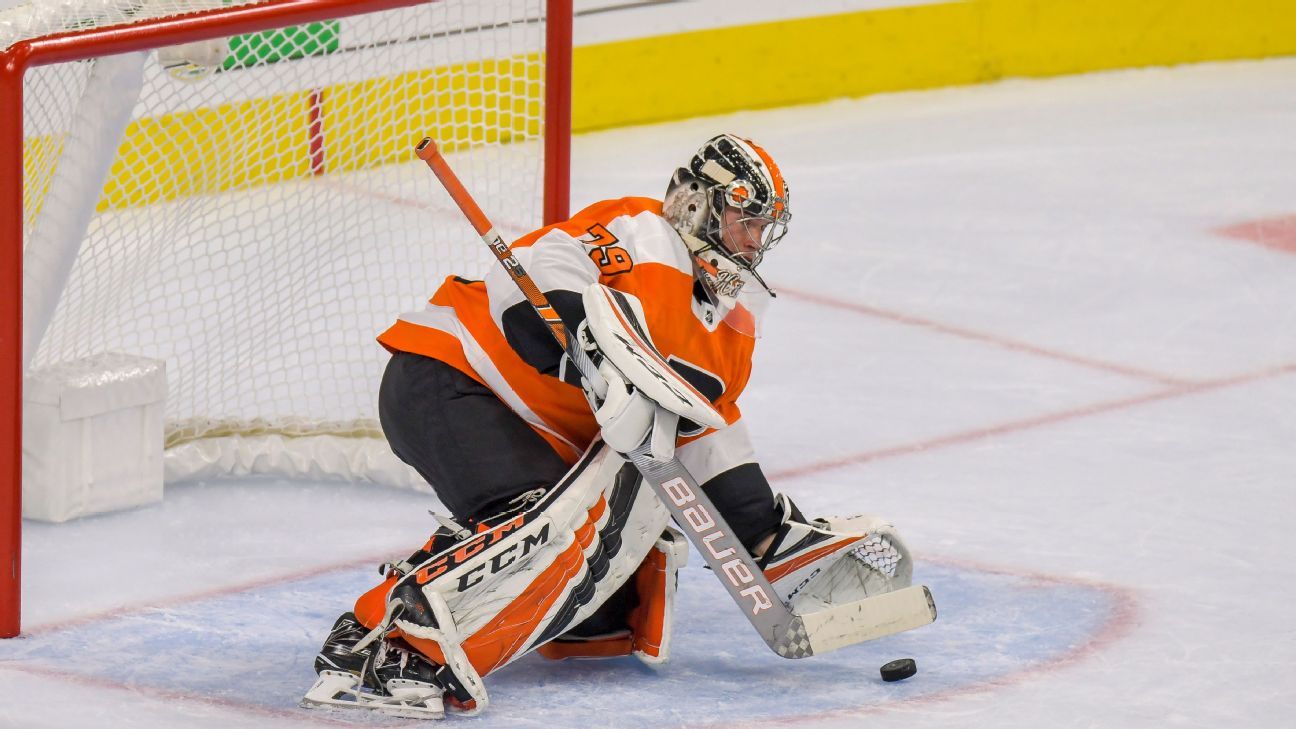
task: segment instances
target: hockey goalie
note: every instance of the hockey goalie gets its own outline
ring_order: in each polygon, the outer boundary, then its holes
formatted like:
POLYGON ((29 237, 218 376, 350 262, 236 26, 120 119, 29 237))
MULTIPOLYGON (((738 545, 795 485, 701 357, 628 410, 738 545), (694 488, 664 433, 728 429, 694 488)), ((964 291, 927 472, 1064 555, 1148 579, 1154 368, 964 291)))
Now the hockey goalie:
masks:
POLYGON ((318 676, 302 705, 367 709, 403 716, 441 718, 447 707, 469 714, 486 709, 488 674, 533 650, 550 659, 632 656, 653 664, 669 658, 675 578, 689 551, 664 502, 624 456, 651 443, 686 467, 785 607, 814 611, 908 588, 911 556, 892 526, 875 517, 807 519, 786 496, 775 496, 755 457, 737 402, 747 383, 761 315, 772 294, 756 271, 765 255, 784 237, 790 217, 788 188, 772 158, 752 141, 726 134, 709 139, 671 178, 664 200, 625 198, 594 203, 569 220, 525 235, 508 247, 579 346, 579 368, 505 268, 496 266, 482 281, 448 277, 424 310, 402 315, 378 340, 392 353, 378 394, 381 425, 394 453, 424 476, 449 512, 425 544, 404 559, 384 566, 384 579, 338 618, 314 663, 318 676))

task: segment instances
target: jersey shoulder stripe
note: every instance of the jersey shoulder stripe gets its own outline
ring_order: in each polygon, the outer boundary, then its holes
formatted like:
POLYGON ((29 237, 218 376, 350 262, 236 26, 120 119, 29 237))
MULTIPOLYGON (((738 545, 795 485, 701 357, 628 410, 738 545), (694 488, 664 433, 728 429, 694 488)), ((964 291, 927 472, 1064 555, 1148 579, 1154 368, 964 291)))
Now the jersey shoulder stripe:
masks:
POLYGON ((637 197, 627 197, 597 202, 581 210, 568 220, 542 227, 516 240, 510 247, 515 248, 529 247, 553 231, 559 231, 578 239, 587 233, 589 228, 596 224, 606 225, 616 218, 624 216, 632 217, 647 212, 660 216, 662 208, 662 202, 651 198, 637 197))
MULTIPOLYGON (((641 273, 655 267, 663 267, 690 281, 693 274, 693 264, 687 247, 674 229, 660 214, 660 202, 647 198, 622 198, 594 204, 567 221, 540 229, 518 240, 511 248, 516 258, 542 292, 561 290, 579 293, 596 280, 623 290, 634 289, 641 273)), ((503 268, 493 268, 485 276, 491 313, 496 325, 503 328, 503 313, 526 300, 503 268)))

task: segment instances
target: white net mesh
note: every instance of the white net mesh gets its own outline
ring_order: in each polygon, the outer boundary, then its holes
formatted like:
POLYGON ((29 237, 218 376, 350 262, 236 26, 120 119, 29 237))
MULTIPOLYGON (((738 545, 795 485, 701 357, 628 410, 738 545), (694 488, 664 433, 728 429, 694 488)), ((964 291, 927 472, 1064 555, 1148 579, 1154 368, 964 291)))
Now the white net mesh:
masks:
MULTIPOLYGON (((70 141, 80 118, 102 115, 83 101, 94 60, 32 69, 25 81, 24 241, 30 247, 37 231, 79 203, 96 209, 50 326, 33 358, 34 368, 108 351, 165 359, 169 376, 167 445, 234 433, 378 435, 375 394, 387 355, 373 340, 402 311, 419 308, 447 274, 479 278, 492 260, 430 172, 412 156, 413 147, 425 134, 437 139, 466 183, 508 239, 542 223, 545 0, 454 0, 233 37, 216 70, 195 81, 179 80, 148 55, 140 92, 97 201, 66 200, 49 191, 57 169, 78 170, 80 147, 70 141)), ((72 27, 196 9, 194 4, 37 2, 0 15, 0 45, 72 27)))
POLYGON ((229 7, 253 4, 258 0, 231 0, 224 2, 217 0, 38 0, 19 4, 0 12, 0 50, 19 41, 89 28, 127 25, 152 18, 169 17, 202 9, 223 6, 229 7))

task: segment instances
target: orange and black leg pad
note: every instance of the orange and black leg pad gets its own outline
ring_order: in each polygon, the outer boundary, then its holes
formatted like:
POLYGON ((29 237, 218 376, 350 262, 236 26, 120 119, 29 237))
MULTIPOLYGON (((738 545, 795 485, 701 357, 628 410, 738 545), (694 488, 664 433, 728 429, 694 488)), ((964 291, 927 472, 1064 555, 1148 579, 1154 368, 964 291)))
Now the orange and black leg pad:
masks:
POLYGON ((537 649, 540 655, 553 660, 609 658, 632 655, 649 664, 665 663, 668 658, 678 569, 686 564, 688 551, 687 543, 682 533, 669 525, 636 570, 627 588, 607 605, 608 611, 600 610, 596 617, 602 624, 592 628, 595 619, 537 649), (618 615, 609 614, 609 611, 620 611, 618 615))

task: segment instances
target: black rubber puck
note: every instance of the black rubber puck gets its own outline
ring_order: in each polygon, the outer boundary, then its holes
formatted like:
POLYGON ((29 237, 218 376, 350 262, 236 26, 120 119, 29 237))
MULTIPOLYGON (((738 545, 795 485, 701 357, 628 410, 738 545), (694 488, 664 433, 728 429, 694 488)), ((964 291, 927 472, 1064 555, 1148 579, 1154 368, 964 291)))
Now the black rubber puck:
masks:
POLYGON ((887 663, 880 668, 880 673, 883 680, 887 682, 894 682, 906 679, 916 674, 917 670, 916 662, 910 658, 902 658, 887 663))

